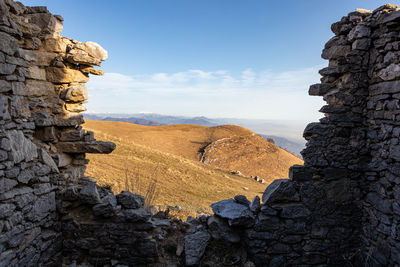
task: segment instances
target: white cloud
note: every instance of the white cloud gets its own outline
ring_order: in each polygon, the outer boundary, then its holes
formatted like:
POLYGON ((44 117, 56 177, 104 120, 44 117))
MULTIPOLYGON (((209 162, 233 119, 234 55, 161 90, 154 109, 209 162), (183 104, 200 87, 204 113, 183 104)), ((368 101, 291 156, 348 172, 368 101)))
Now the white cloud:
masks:
POLYGON ((319 82, 318 70, 323 67, 321 66, 300 69, 282 72, 267 71, 257 72, 251 69, 246 69, 237 75, 225 70, 210 71, 198 70, 190 70, 174 73, 160 73, 129 76, 117 73, 106 73, 105 76, 92 77, 88 85, 90 95, 88 109, 93 112, 117 112, 134 113, 144 109, 157 113, 183 115, 203 115, 213 117, 232 117, 278 119, 314 120, 320 116, 316 111, 322 106, 321 98, 309 97, 307 93, 309 85, 319 82))

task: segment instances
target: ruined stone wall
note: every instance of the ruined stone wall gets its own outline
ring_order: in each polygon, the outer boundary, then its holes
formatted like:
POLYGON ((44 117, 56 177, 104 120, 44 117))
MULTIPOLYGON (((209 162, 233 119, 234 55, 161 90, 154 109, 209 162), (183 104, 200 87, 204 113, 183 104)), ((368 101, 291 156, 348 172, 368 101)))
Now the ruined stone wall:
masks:
POLYGON ((34 266, 51 262, 62 246, 59 218, 56 208, 57 198, 57 191, 84 175, 86 161, 84 152, 111 152, 115 146, 111 143, 104 143, 95 141, 92 133, 83 131, 80 126, 83 122, 80 112, 86 110, 82 105, 87 99, 87 92, 84 85, 88 80, 88 73, 101 74, 100 70, 94 69, 91 65, 99 66, 102 60, 107 59, 107 52, 98 45, 90 42, 82 43, 60 36, 63 18, 49 13, 45 7, 26 7, 21 4, 8 0, 0 0, 0 266, 34 266))
POLYGON ((293 166, 290 171, 290 179, 276 180, 266 190, 263 196, 263 203, 258 214, 250 207, 246 209, 238 201, 230 200, 213 204, 213 210, 218 217, 225 218, 230 226, 240 226, 235 231, 241 233, 250 257, 257 266, 287 266, 307 265, 396 266, 400 265, 400 164, 400 104, 400 66, 400 8, 388 4, 373 11, 358 9, 331 26, 335 35, 325 46, 321 57, 329 60, 329 66, 321 70, 321 83, 310 86, 309 95, 322 96, 328 104, 320 109, 326 115, 318 123, 310 123, 303 132, 308 145, 302 152, 305 166, 293 166))
POLYGON ((26 7, 10 0, 0 0, 0 266, 24 266, 74 264, 94 265, 167 266, 195 265, 214 266, 297 266, 301 265, 338 266, 400 266, 400 66, 400 11, 396 6, 386 5, 374 11, 360 10, 351 13, 332 25, 334 36, 325 46, 321 57, 329 60, 329 66, 321 70, 321 83, 310 86, 309 95, 322 96, 327 103, 320 111, 326 116, 318 122, 309 124, 303 133, 308 145, 303 152, 304 166, 292 166, 288 178, 274 181, 265 191, 261 200, 257 197, 251 202, 242 195, 212 204, 214 215, 190 220, 185 223, 167 219, 164 213, 152 214, 145 205, 143 197, 125 192, 115 196, 111 191, 97 186, 94 180, 84 176, 86 163, 85 153, 109 153, 115 148, 114 144, 94 140, 93 133, 85 131, 81 128, 83 104, 87 99, 86 83, 90 74, 101 75, 103 71, 93 68, 107 58, 107 52, 94 42, 83 43, 60 36, 63 17, 50 14, 45 7, 26 7))

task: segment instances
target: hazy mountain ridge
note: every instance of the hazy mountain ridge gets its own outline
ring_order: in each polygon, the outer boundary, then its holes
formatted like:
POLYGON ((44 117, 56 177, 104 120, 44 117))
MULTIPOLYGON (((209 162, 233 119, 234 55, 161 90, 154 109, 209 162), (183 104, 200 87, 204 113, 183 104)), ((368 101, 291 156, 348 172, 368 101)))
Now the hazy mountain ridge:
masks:
POLYGON ((284 138, 272 135, 257 134, 267 140, 271 138, 274 142, 274 144, 286 150, 295 154, 300 157, 301 157, 300 153, 305 147, 304 145, 284 138))
MULTIPOLYGON (((208 118, 203 116, 195 117, 176 116, 151 113, 137 113, 133 114, 113 113, 86 113, 84 115, 85 119, 109 121, 117 121, 149 126, 169 125, 180 124, 189 124, 205 126, 209 126, 209 127, 226 124, 231 124, 241 126, 249 129, 255 132, 265 139, 272 138, 277 146, 287 150, 295 155, 300 156, 300 151, 305 148, 305 141, 301 138, 301 134, 299 134, 299 138, 295 140, 295 139, 284 136, 290 130, 290 126, 286 123, 282 123, 266 120, 260 120, 228 118, 208 118)), ((296 125, 297 129, 302 126, 296 125)))

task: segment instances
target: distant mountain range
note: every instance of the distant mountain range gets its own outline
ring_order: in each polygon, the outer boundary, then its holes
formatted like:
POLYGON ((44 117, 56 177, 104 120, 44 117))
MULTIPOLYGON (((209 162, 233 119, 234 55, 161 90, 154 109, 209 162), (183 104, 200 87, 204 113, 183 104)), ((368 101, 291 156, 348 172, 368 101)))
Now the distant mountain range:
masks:
POLYGON ((298 128, 302 126, 297 125, 293 126, 284 123, 280 124, 274 121, 262 120, 237 119, 221 118, 213 119, 215 118, 208 118, 203 116, 197 117, 174 116, 151 113, 121 114, 115 113, 116 114, 106 113, 85 113, 84 115, 85 119, 107 121, 117 121, 130 123, 147 126, 155 126, 181 124, 189 124, 205 126, 209 126, 209 127, 226 124, 230 124, 242 126, 256 132, 265 139, 273 139, 276 145, 300 157, 300 152, 305 146, 305 141, 299 138, 295 139, 281 136, 291 130, 294 132, 292 128, 296 128, 296 132, 299 132, 298 128))
POLYGON ((292 141, 288 139, 272 135, 257 134, 267 140, 272 139, 274 142, 274 144, 290 152, 295 154, 300 157, 301 157, 300 152, 305 148, 304 144, 299 143, 299 142, 292 141))

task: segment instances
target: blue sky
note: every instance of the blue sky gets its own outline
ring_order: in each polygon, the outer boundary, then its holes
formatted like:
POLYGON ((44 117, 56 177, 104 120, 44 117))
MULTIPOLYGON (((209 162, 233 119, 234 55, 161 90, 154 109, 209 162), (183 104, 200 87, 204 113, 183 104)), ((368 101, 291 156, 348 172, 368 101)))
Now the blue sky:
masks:
POLYGON ((87 106, 89 112, 112 112, 125 113, 152 112, 175 115, 252 118, 279 120, 314 121, 323 116, 316 111, 324 104, 321 98, 307 96, 308 86, 319 81, 318 70, 328 64, 320 56, 324 43, 333 36, 329 26, 346 14, 358 8, 374 9, 387 2, 375 0, 303 0, 279 1, 257 0, 123 0, 119 1, 97 0, 71 0, 65 1, 43 0, 23 0, 24 5, 46 5, 52 13, 61 15, 65 18, 63 36, 81 41, 95 41, 108 50, 109 58, 101 67, 107 74, 102 77, 91 77, 89 84, 89 102, 87 106))

